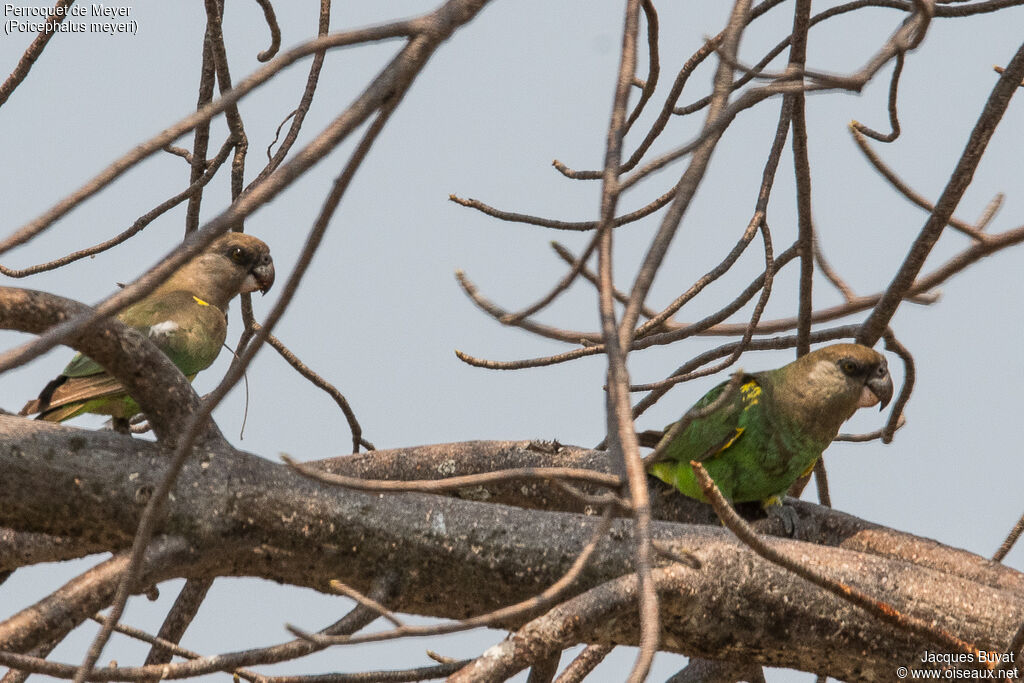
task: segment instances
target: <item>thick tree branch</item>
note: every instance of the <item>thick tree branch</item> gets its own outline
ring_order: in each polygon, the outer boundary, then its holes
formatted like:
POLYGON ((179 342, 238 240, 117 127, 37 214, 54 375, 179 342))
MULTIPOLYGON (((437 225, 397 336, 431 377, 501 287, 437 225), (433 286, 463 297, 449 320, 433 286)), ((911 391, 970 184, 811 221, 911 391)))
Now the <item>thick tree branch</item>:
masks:
MULTIPOLYGON (((388 609, 460 619, 534 596, 565 572, 592 536, 599 519, 575 514, 536 511, 425 494, 380 495, 331 488, 298 476, 287 468, 240 452, 202 449, 184 466, 160 532, 184 539, 192 549, 188 561, 166 563, 162 577, 256 576, 326 591, 334 578, 365 592, 381 566, 393 567, 402 578, 388 609)), ((702 570, 685 569, 679 589, 662 593, 664 649, 713 658, 747 656, 758 662, 826 672, 836 677, 889 680, 893 666, 917 656, 926 643, 878 624, 855 609, 756 557, 718 526, 654 522, 651 536, 672 552, 690 552, 702 563, 702 570)), ((119 551, 130 543, 140 510, 139 497, 169 467, 156 445, 101 432, 82 432, 12 417, 0 417, 1 524, 14 529, 88 537, 119 551), (64 500, 61 516, 40 501, 64 500)), ((805 558, 834 579, 871 591, 880 599, 992 650, 1006 647, 1024 616, 1024 585, 1021 574, 987 561, 960 574, 977 574, 980 581, 864 552, 778 539, 768 542, 786 553, 805 558)), ((573 588, 585 591, 632 571, 632 523, 618 519, 573 588)), ((617 619, 600 620, 578 637, 589 642, 636 643, 637 615, 631 606, 617 619)), ((452 463, 494 457, 501 448, 471 443, 426 448, 437 454, 448 448, 452 463)), ((867 524, 846 537, 847 546, 870 545, 873 533, 867 524)), ((521 444, 503 444, 505 452, 544 455, 521 444)), ((204 660, 170 665, 198 673, 204 660)), ((351 457, 365 464, 380 454, 351 457)), ((892 557, 898 557, 901 544, 893 542, 892 557)), ((830 532, 842 534, 841 524, 834 523, 830 532)), ((842 519, 839 513, 827 512, 827 519, 842 519)), ((423 476, 430 461, 419 462, 423 476)))

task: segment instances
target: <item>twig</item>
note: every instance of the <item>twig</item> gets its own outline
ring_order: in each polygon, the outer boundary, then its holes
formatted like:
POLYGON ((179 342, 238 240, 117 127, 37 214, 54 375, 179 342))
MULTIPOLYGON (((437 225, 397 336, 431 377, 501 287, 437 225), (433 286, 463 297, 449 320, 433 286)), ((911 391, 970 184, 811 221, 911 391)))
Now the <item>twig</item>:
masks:
POLYGON ((514 370, 552 365, 588 356, 600 354, 605 352, 604 345, 595 345, 545 357, 508 361, 497 361, 479 358, 466 353, 458 349, 454 350, 456 357, 460 360, 472 366, 494 370, 514 370))
POLYGON ((301 475, 320 482, 357 490, 380 492, 410 492, 437 493, 456 489, 525 479, 551 481, 561 480, 576 481, 616 489, 623 483, 620 477, 590 470, 558 467, 544 468, 521 468, 473 474, 434 480, 371 480, 325 472, 312 465, 298 462, 283 454, 282 459, 288 466, 301 475))
POLYGON ((826 469, 824 462, 824 457, 822 456, 815 462, 813 471, 814 475, 819 503, 825 507, 832 507, 826 469))
POLYGON ((881 142, 889 143, 894 141, 899 137, 901 130, 898 116, 897 103, 900 76, 905 62, 905 53, 899 53, 896 57, 893 72, 890 83, 888 102, 888 110, 891 133, 883 134, 855 121, 851 123, 851 127, 865 135, 881 142))
POLYGON ((1024 530, 1024 515, 1022 515, 992 557, 993 561, 997 562, 1001 562, 1010 550, 1015 544, 1024 530))
MULTIPOLYGON (((207 12, 202 52, 197 110, 201 109, 209 104, 213 98, 216 78, 213 47, 214 23, 219 20, 217 16, 207 12)), ((193 132, 193 150, 186 158, 191 167, 190 183, 194 184, 204 172, 210 135, 211 117, 199 122, 193 132)), ((200 211, 203 194, 200 190, 190 196, 186 210, 185 227, 186 235, 199 229, 200 211)), ((173 148, 170 142, 162 148, 169 151, 173 148)), ((234 145, 233 136, 229 136, 232 149, 234 145)))
MULTIPOLYGON (((838 274, 831 265, 821 248, 819 236, 816 230, 812 236, 812 243, 814 254, 814 260, 821 271, 843 296, 848 304, 858 298, 852 289, 838 274)), ((812 323, 816 312, 813 309, 810 314, 812 323)))
MULTIPOLYGON (((851 442, 857 443, 860 442, 867 442, 882 439, 888 428, 884 427, 874 431, 862 434, 853 434, 841 433, 836 436, 834 441, 851 442)), ((906 424, 906 420, 905 416, 901 414, 895 425, 895 430, 899 430, 906 424)))
POLYGON ((1002 206, 1006 196, 1002 193, 997 193, 993 198, 986 206, 975 225, 975 229, 979 232, 984 231, 988 225, 998 212, 1002 206))
POLYGON ((657 12, 651 0, 642 0, 641 5, 647 24, 648 74, 641 87, 641 95, 633 110, 624 125, 627 132, 639 117, 656 88, 660 73, 659 42, 659 25, 657 12))
POLYGON ((603 644, 592 644, 586 646, 561 673, 556 679, 554 683, 579 683, 585 679, 593 669, 597 667, 612 650, 614 646, 603 644))
MULTIPOLYGON (((450 193, 449 200, 462 206, 477 210, 489 216, 510 222, 516 222, 569 231, 592 231, 597 229, 598 221, 565 221, 500 210, 475 199, 462 198, 450 193)), ((615 218, 613 224, 617 227, 628 224, 650 215, 670 202, 676 193, 674 187, 668 191, 652 201, 633 211, 615 218)))
POLYGON ((185 583, 160 627, 160 631, 153 646, 145 657, 145 665, 167 664, 175 652, 165 644, 178 645, 189 624, 193 623, 206 596, 213 584, 213 580, 207 579, 188 579, 185 583))
MULTIPOLYGON (((858 147, 876 170, 899 192, 911 202, 930 213, 935 212, 935 206, 911 188, 890 169, 870 146, 861 130, 862 126, 854 120, 849 127, 851 133, 858 147)), ((949 225, 964 234, 974 239, 982 241, 989 237, 976 228, 956 218, 951 215, 948 221, 949 225)))
POLYGON ((73 252, 57 259, 20 269, 11 269, 0 265, 0 273, 13 278, 20 278, 62 267, 78 260, 104 252, 124 242, 147 227, 157 218, 187 199, 195 196, 197 192, 208 184, 225 161, 235 143, 230 137, 223 144, 215 158, 208 163, 205 171, 198 179, 177 195, 166 200, 140 217, 127 229, 110 239, 87 248, 73 252))
POLYGON ((305 676, 275 676, 266 678, 266 683, 401 683, 431 680, 446 677, 458 671, 473 660, 463 659, 440 664, 400 670, 369 671, 356 673, 344 673, 316 674, 305 676))
POLYGON ((405 626, 404 622, 397 618, 393 612, 385 607, 378 601, 337 580, 331 580, 330 585, 331 589, 357 602, 361 605, 375 612, 399 628, 405 626))
MULTIPOLYGON (((342 411, 346 418, 352 435, 353 453, 358 452, 361 445, 369 450, 375 450, 375 445, 363 438, 361 426, 358 421, 353 410, 344 395, 332 384, 308 367, 275 336, 270 333, 267 337, 267 343, 273 348, 297 371, 305 378, 331 396, 342 411)), ((254 332, 258 332, 263 327, 254 321, 250 327, 254 332)))
POLYGON ((36 61, 40 57, 48 42, 57 31, 56 26, 65 20, 67 9, 73 4, 74 0, 57 0, 53 11, 48 17, 43 30, 39 32, 22 56, 12 72, 0 87, 0 107, 4 104, 17 87, 24 81, 36 61))
POLYGON ((881 438, 882 442, 887 444, 891 442, 895 431, 899 428, 901 421, 905 421, 904 414, 904 409, 912 393, 916 378, 916 369, 913 357, 909 350, 899 342, 891 328, 887 328, 883 336, 886 349, 895 353, 902 359, 904 370, 904 377, 900 392, 893 404, 887 424, 883 427, 881 438))
MULTIPOLYGON (((808 151, 805 100, 803 90, 786 95, 791 104, 792 148, 795 177, 798 230, 797 246, 800 262, 800 276, 799 280, 797 342, 796 353, 798 357, 807 354, 810 350, 809 338, 813 305, 812 292, 814 265, 814 254, 813 249, 814 231, 811 213, 811 176, 808 151)), ((805 66, 811 4, 811 0, 797 0, 794 15, 789 64, 789 70, 803 70, 805 66)))
POLYGON ((1024 76, 1024 45, 1022 45, 1009 63, 1006 71, 997 82, 977 123, 950 179, 936 203, 934 210, 922 228, 909 253, 887 290, 864 324, 857 337, 858 343, 871 346, 880 338, 907 292, 911 288, 927 257, 973 178, 974 172, 994 132, 1019 84, 1024 76))
POLYGON ((263 11, 265 20, 271 33, 271 44, 266 50, 262 51, 257 55, 257 59, 261 62, 265 62, 271 59, 276 55, 280 48, 281 38, 281 33, 280 28, 277 22, 274 10, 269 0, 255 0, 259 4, 263 11))
MULTIPOLYGON (((326 48, 314 53, 307 78, 306 85, 297 107, 284 120, 291 118, 291 125, 276 153, 271 157, 270 148, 274 143, 268 146, 268 163, 253 180, 249 185, 247 189, 254 187, 260 183, 282 163, 296 140, 309 110, 318 84, 320 74, 326 55, 326 48)), ((324 39, 329 33, 331 4, 331 0, 320 0, 320 10, 318 22, 318 39, 324 39)), ((275 143, 278 138, 275 133, 275 143)), ((277 133, 281 132, 279 127, 277 133)))
POLYGON ((597 334, 557 328, 534 321, 501 308, 483 296, 475 285, 462 270, 456 270, 455 277, 463 291, 476 306, 502 324, 521 328, 537 335, 570 343, 576 343, 587 342, 597 344, 602 338, 597 334))
MULTIPOLYGON (((222 22, 225 0, 203 0, 209 18, 209 30, 207 44, 211 46, 218 87, 222 96, 232 90, 232 82, 223 34, 222 22)), ((239 109, 236 102, 228 105, 224 112, 228 127, 235 141, 235 152, 231 167, 231 200, 237 200, 242 193, 244 178, 244 165, 248 147, 248 141, 239 109)), ((242 221, 231 228, 237 231, 242 231, 242 221)))
MULTIPOLYGON (((198 659, 202 655, 182 647, 177 643, 157 636, 153 636, 140 629, 122 624, 118 624, 113 627, 116 632, 152 645, 150 656, 155 652, 162 651, 188 659, 198 659)), ((239 668, 231 671, 232 674, 255 683, 265 680, 263 676, 246 669, 239 668)), ((96 614, 89 618, 102 625, 106 623, 107 619, 103 614, 96 614)), ((167 661, 171 661, 169 655, 167 661)))
MULTIPOLYGON (((213 582, 209 579, 188 579, 182 588, 163 622, 144 663, 146 665, 164 664, 171 661, 173 654, 177 654, 172 646, 177 646, 187 628, 194 619, 213 582)), ((115 631, 120 629, 115 624, 115 631)))

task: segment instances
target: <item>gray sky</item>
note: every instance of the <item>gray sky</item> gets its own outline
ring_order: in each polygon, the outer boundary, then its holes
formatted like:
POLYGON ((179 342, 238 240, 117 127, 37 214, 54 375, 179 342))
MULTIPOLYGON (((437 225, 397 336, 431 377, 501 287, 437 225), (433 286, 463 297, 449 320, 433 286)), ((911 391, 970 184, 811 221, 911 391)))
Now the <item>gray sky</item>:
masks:
MULTIPOLYGON (((566 180, 549 166, 553 158, 580 169, 600 165, 618 56, 622 2, 496 2, 440 49, 383 132, 336 214, 321 250, 276 335, 348 397, 369 438, 380 448, 476 439, 552 439, 589 446, 603 438, 603 359, 511 373, 474 369, 456 359, 453 348, 496 360, 542 356, 566 347, 497 324, 463 297, 452 274, 461 267, 491 300, 511 309, 533 302, 563 275, 563 265, 546 244, 554 238, 580 251, 588 236, 500 222, 447 201, 451 192, 515 211, 571 220, 591 220, 598 214, 598 183, 566 180)), ((1018 296, 1024 250, 1010 250, 983 261, 944 285, 941 302, 929 308, 904 304, 893 321, 896 332, 917 359, 918 379, 906 426, 889 446, 836 444, 826 454, 834 506, 851 514, 990 556, 1020 514, 1018 377, 1024 376, 1018 296)), ((65 34, 55 38, 26 81, 0 110, 5 162, 2 167, 4 234, 35 217, 129 149, 189 113, 195 101, 204 21, 201 3, 124 2, 138 25, 138 35, 65 34)), ((825 252, 860 295, 884 289, 927 216, 897 195, 863 160, 846 129, 851 118, 884 131, 889 68, 861 94, 819 94, 808 98, 814 217, 825 252)), ((900 101, 903 135, 894 145, 873 145, 912 187, 931 199, 939 195, 995 80, 992 64, 1005 64, 1017 48, 1024 12, 1012 9, 993 16, 934 21, 925 42, 906 62, 900 101)), ((750 219, 780 100, 742 114, 723 140, 651 295, 658 308, 723 257, 750 219)), ((292 372, 272 350, 263 350, 249 371, 248 423, 240 439, 245 396, 237 389, 215 414, 234 444, 267 457, 323 458, 348 452, 349 430, 333 402, 292 372)), ((254 580, 219 581, 182 645, 210 653, 277 642, 287 637, 283 622, 316 629, 349 610, 349 601, 254 580)), ((146 162, 27 245, 1 258, 4 266, 23 267, 106 239, 187 184, 188 168, 182 159, 164 154, 146 162)), ((37 288, 94 303, 167 253, 182 236, 184 206, 167 214, 122 248, 11 285, 37 288)), ((282 282, 329 186, 353 146, 347 143, 249 220, 246 229, 270 244, 282 282)), ((973 222, 997 191, 1008 197, 990 232, 1016 227, 1020 215, 1021 101, 1012 103, 956 215, 973 222)), ((350 671, 426 664, 427 647, 451 656, 474 656, 504 636, 486 631, 459 636, 332 650, 270 672, 350 671)), ((893 10, 877 9, 827 22, 810 37, 809 67, 846 73, 860 67, 904 17, 893 10)), ((632 151, 683 60, 724 23, 728 2, 658 3, 662 25, 662 87, 625 147, 632 151)), ((392 42, 329 54, 300 145, 346 106, 397 48, 392 42)), ((309 61, 303 60, 241 103, 250 145, 247 180, 257 173, 276 127, 299 99, 309 61)), ((258 66, 254 56, 270 42, 256 3, 231 2, 224 23, 236 83, 258 66)), ((0 590, 0 614, 11 614, 96 562, 92 559, 18 572, 0 590)), ((15 411, 61 369, 71 352, 61 348, 4 376, 3 407, 15 411)), ((732 272, 677 317, 692 321, 723 305, 763 267, 759 238, 732 272)), ((704 337, 634 355, 629 364, 633 381, 654 381, 719 339, 704 337)), ((439 1, 334 4, 333 30, 425 12, 439 1)), ((786 151, 768 214, 778 254, 796 235, 790 154, 786 151)), ((597 329, 594 291, 580 284, 539 319, 562 327, 597 329)), ((739 58, 750 64, 790 31, 791 3, 773 11, 745 35, 739 58)), ((658 428, 677 417, 721 376, 680 386, 640 420, 640 428, 658 428)), ((617 230, 617 280, 627 286, 657 221, 617 230)), ((276 3, 285 49, 315 34, 317 3, 276 3)), ((129 603, 127 622, 155 631, 178 589, 172 582, 155 605, 137 597, 129 603)), ((779 275, 766 319, 795 313, 795 265, 779 275)), ((677 164, 624 197, 625 209, 642 205, 666 190, 682 170, 677 164)), ((8 74, 34 35, 17 33, 0 37, 0 71, 8 74)), ((629 670, 636 651, 621 647, 601 666, 602 680, 618 680, 629 670)), ((86 627, 55 650, 54 659, 78 663, 93 632, 86 627)), ((749 371, 782 365, 794 356, 789 352, 749 353, 739 364, 749 371)), ((926 265, 926 272, 965 246, 967 239, 948 231, 926 265)), ((702 118, 672 123, 659 150, 691 139, 702 118)), ((203 199, 204 219, 227 206, 226 172, 203 199)), ((101 660, 138 661, 145 648, 116 638, 101 660)), ((711 62, 694 75, 680 100, 686 104, 708 92, 711 62)), ((650 681, 662 680, 686 663, 681 656, 658 654, 650 681)), ((868 431, 882 425, 877 412, 861 411, 845 431, 868 431)), ((207 392, 228 364, 226 354, 195 383, 207 392)), ((770 683, 813 682, 811 674, 770 671, 770 683)), ((816 279, 816 304, 839 304, 836 292, 816 279)), ((9 348, 28 336, 0 332, 0 347, 9 348)), ((276 292, 255 302, 257 318, 268 312, 276 292)), ((1024 569, 1024 552, 1017 548, 1006 563, 1024 569)), ((224 125, 217 122, 211 150, 223 141, 224 125)), ((236 305, 228 339, 241 330, 236 305)), ((93 428, 103 421, 85 417, 74 424, 93 428)), ((903 371, 894 355, 889 361, 898 381, 903 371)))

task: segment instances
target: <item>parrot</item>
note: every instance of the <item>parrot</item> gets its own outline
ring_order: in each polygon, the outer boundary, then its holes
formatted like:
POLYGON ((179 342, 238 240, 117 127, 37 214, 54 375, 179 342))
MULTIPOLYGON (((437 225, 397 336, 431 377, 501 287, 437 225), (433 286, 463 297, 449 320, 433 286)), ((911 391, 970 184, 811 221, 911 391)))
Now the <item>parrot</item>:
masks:
MULTIPOLYGON (((116 316, 120 321, 149 337, 174 363, 190 381, 216 359, 226 338, 228 304, 237 294, 259 290, 265 294, 272 286, 276 274, 268 246, 258 238, 242 233, 230 232, 214 240, 205 250, 183 265, 146 297, 127 307, 116 316)), ((47 384, 36 399, 29 401, 18 414, 25 416, 38 413, 36 419, 58 423, 88 412, 111 416, 116 431, 127 431, 128 419, 141 411, 135 400, 128 395, 118 381, 93 360, 79 352, 70 362, 59 376, 47 384)))
MULTIPOLYGON (((843 342, 815 350, 780 368, 742 375, 737 392, 707 416, 697 418, 665 445, 663 460, 647 466, 649 473, 678 489, 682 494, 707 503, 689 462, 699 460, 727 500, 737 503, 759 501, 766 510, 781 505, 782 498, 797 479, 809 473, 846 420, 860 407, 886 406, 893 396, 893 385, 884 356, 868 346, 843 342)), ((715 402, 729 383, 724 381, 704 395, 691 410, 697 411, 715 402)))

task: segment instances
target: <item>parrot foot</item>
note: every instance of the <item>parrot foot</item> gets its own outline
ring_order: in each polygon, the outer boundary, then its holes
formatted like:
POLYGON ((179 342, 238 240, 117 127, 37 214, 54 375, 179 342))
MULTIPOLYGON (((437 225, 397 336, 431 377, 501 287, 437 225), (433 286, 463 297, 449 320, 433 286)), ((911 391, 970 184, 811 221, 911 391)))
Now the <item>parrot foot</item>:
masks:
POLYGON ((113 417, 111 421, 113 431, 120 434, 131 434, 130 427, 130 423, 128 418, 123 418, 113 417))
POLYGON ((763 502, 763 508, 769 519, 776 520, 781 523, 785 531, 786 536, 793 538, 799 538, 799 518, 794 507, 783 503, 780 496, 772 496, 763 502))

